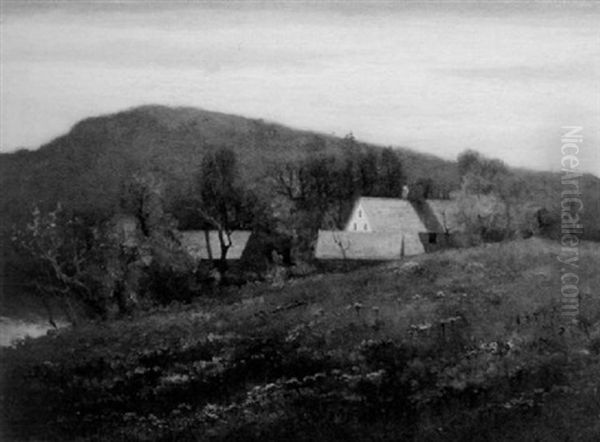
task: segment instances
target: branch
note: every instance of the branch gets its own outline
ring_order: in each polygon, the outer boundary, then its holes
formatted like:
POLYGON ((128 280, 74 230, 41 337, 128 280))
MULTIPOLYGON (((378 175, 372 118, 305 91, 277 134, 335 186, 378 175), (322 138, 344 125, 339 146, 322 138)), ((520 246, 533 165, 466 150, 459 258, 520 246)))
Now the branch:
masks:
POLYGON ((216 230, 221 231, 228 232, 226 233, 231 234, 230 229, 228 229, 216 218, 211 215, 206 211, 200 207, 196 208, 197 211, 204 220, 213 226, 216 230))

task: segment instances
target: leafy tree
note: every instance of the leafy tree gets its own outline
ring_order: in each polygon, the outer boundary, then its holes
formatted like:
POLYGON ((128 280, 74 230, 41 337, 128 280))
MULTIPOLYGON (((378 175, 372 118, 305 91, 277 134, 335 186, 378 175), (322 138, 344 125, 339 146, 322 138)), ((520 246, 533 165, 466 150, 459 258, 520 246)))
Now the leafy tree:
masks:
POLYGON ((470 173, 474 173, 480 169, 480 163, 484 160, 479 152, 469 149, 459 154, 457 158, 458 171, 460 176, 463 177, 470 173))
POLYGON ((165 212, 163 206, 164 182, 152 173, 142 174, 136 173, 125 181, 122 187, 124 190, 121 196, 121 211, 133 216, 141 234, 137 240, 128 245, 118 240, 112 242, 107 268, 112 275, 112 290, 118 303, 119 311, 129 313, 139 302, 139 292, 162 301, 176 298, 172 291, 156 294, 156 287, 166 287, 155 280, 166 279, 165 275, 178 275, 178 281, 184 280, 192 272, 191 263, 186 257, 176 229, 176 221, 171 215, 165 212))
POLYGON ((122 184, 122 189, 120 201, 121 210, 134 216, 139 222, 142 233, 147 237, 161 228, 165 220, 162 197, 164 190, 164 183, 153 174, 145 174, 135 173, 122 184))
POLYGON ((377 154, 373 149, 369 149, 366 153, 363 154, 360 163, 360 191, 361 195, 368 196, 373 195, 375 191, 378 179, 378 159, 377 154))
POLYGON ((342 140, 344 148, 349 149, 353 149, 357 147, 357 142, 352 132, 347 133, 342 140))
POLYGON ((468 150, 458 156, 458 168, 462 178, 462 190, 463 194, 479 197, 487 197, 487 204, 495 204, 494 209, 490 212, 495 220, 493 229, 502 231, 505 238, 511 237, 519 230, 525 211, 527 198, 530 194, 527 184, 524 180, 509 170, 505 163, 497 159, 489 159, 474 151, 468 150))
POLYGON ((356 161, 350 156, 344 160, 331 156, 318 156, 293 164, 288 164, 275 170, 273 175, 276 192, 285 197, 292 203, 294 212, 299 213, 307 220, 315 231, 325 222, 339 225, 343 220, 354 196, 361 191, 358 186, 356 161))
POLYGON ((400 197, 402 194, 402 189, 405 182, 405 178, 401 161, 396 152, 391 148, 386 148, 381 152, 379 170, 379 176, 377 190, 377 196, 386 197, 400 197))
POLYGON ((434 186, 434 181, 430 178, 420 178, 410 186, 408 198, 414 202, 422 202, 429 199, 433 196, 434 186))

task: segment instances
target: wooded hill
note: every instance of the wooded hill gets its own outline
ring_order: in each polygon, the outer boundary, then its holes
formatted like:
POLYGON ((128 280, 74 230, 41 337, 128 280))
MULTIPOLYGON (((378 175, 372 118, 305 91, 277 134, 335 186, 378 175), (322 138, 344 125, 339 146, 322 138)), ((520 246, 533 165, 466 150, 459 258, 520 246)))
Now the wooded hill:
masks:
MULTIPOLYGON (((22 151, 0 155, 0 184, 3 190, 0 199, 0 225, 5 228, 27 216, 34 204, 52 207, 58 200, 78 211, 106 214, 116 207, 122 182, 134 172, 153 172, 167 183, 166 204, 176 196, 189 194, 193 187, 193 180, 200 168, 202 158, 209 151, 228 147, 236 153, 243 181, 249 186, 268 191, 267 173, 270 166, 288 163, 315 154, 342 154, 344 139, 310 132, 295 130, 277 124, 190 108, 172 108, 161 106, 145 106, 110 115, 86 119, 75 125, 69 133, 54 140, 35 151, 22 151)), ((412 178, 430 175, 434 169, 437 179, 455 187, 459 183, 453 163, 407 150, 398 150, 407 174, 412 178)))
MULTIPOLYGON (((166 183, 165 208, 169 212, 171 202, 194 191, 194 180, 198 173, 202 159, 207 152, 224 148, 232 149, 237 156, 242 180, 246 186, 267 197, 274 191, 268 172, 273 167, 320 155, 342 156, 350 139, 293 129, 261 120, 250 119, 192 108, 173 108, 162 106, 142 106, 114 114, 86 119, 78 123, 66 134, 33 151, 21 150, 14 153, 0 154, 0 229, 4 232, 28 218, 34 205, 50 209, 59 201, 65 206, 77 212, 103 218, 117 210, 122 183, 134 173, 153 173, 166 183)), ((421 178, 431 178, 438 188, 448 190, 460 188, 460 180, 456 163, 403 148, 396 148, 407 182, 412 183, 421 178)), ((531 186, 533 198, 548 209, 556 211, 560 204, 560 174, 522 171, 516 171, 531 186)), ((586 237, 600 239, 600 200, 600 179, 586 174, 580 182, 585 206, 586 237)), ((381 151, 381 147, 350 140, 358 149, 381 151)))

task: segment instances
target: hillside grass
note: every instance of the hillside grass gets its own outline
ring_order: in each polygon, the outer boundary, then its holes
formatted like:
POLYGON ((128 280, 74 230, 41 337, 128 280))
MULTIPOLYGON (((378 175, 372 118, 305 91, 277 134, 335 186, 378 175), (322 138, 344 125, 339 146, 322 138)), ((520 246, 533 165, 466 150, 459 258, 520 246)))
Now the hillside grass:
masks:
POLYGON ((3 432, 6 440, 423 440, 544 440, 597 440, 600 435, 600 355, 600 246, 588 242, 580 247, 581 326, 563 330, 560 321, 560 244, 534 238, 527 240, 431 254, 404 261, 337 274, 322 274, 287 282, 283 289, 256 283, 224 294, 218 299, 204 299, 191 306, 174 306, 125 320, 93 324, 62 331, 1 351, 3 432))

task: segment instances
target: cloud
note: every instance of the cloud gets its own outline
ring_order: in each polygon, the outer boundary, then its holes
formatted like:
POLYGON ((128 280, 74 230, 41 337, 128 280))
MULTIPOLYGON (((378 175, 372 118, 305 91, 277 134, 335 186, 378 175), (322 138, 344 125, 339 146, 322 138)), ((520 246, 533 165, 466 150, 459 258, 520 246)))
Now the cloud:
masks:
POLYGON ((445 69, 438 69, 439 72, 455 76, 471 79, 484 79, 482 80, 496 79, 510 81, 528 82, 533 80, 566 81, 597 80, 600 76, 600 69, 597 65, 580 62, 566 65, 551 63, 536 65, 519 65, 488 67, 465 67, 445 69))
MULTIPOLYGON (((2 72, 1 107, 2 149, 38 145, 65 131, 80 118, 147 103, 200 106, 207 109, 275 120, 294 126, 341 134, 353 131, 357 137, 382 144, 410 146, 450 158, 469 146, 518 164, 551 167, 555 159, 539 160, 540 152, 548 152, 556 142, 553 133, 566 122, 590 126, 600 111, 595 95, 600 75, 598 9, 550 6, 528 8, 450 3, 441 8, 421 4, 373 6, 263 4, 259 7, 210 5, 175 6, 80 4, 65 6, 61 3, 56 8, 32 6, 3 15, 1 54, 2 72)), ((590 144, 599 137, 589 130, 590 144)))

